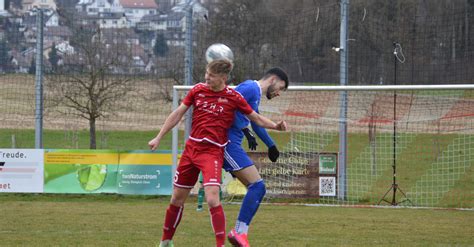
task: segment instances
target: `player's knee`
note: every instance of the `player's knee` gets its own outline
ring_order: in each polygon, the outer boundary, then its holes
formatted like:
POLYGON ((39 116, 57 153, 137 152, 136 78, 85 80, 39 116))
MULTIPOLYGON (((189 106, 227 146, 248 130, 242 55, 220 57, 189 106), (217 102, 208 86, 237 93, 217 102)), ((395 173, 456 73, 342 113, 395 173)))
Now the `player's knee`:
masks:
POLYGON ((190 191, 189 189, 183 189, 175 187, 173 190, 173 192, 171 198, 170 203, 178 207, 179 207, 183 206, 190 191))
POLYGON ((266 193, 266 188, 265 184, 263 180, 260 180, 254 183, 249 185, 248 188, 250 190, 252 190, 261 197, 263 197, 266 193))
POLYGON ((215 207, 220 205, 220 201, 219 188, 218 186, 208 186, 210 187, 205 187, 206 202, 210 208, 215 207))
POLYGON ((174 205, 175 206, 180 207, 184 205, 185 201, 185 199, 183 198, 177 198, 172 196, 171 201, 170 199, 170 203, 174 205))

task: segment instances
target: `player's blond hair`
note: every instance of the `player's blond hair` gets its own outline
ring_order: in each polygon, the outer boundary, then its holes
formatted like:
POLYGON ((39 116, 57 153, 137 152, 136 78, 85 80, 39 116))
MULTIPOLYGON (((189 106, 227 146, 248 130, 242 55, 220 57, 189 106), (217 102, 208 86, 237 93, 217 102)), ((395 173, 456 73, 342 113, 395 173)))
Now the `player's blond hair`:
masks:
POLYGON ((229 75, 233 68, 233 64, 228 60, 223 59, 219 59, 211 62, 207 65, 207 68, 211 73, 225 75, 229 75))

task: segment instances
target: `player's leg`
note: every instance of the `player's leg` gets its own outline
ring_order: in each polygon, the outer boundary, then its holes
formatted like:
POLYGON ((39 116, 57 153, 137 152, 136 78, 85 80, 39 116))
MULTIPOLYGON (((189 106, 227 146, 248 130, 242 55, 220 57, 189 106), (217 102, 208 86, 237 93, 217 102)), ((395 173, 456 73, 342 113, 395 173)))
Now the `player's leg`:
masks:
POLYGON ((182 156, 174 177, 174 183, 173 191, 171 199, 169 206, 166 211, 165 219, 163 227, 163 233, 161 241, 160 246, 172 246, 172 239, 182 217, 184 210, 184 204, 188 196, 190 191, 194 186, 197 180, 199 172, 199 169, 192 163, 189 149, 193 149, 186 147, 184 152, 182 156))
POLYGON ((197 202, 197 206, 196 210, 198 211, 202 211, 204 198, 205 193, 203 183, 202 173, 200 173, 198 181, 199 181, 199 186, 197 202))
POLYGON ((237 177, 248 189, 240 210, 238 218, 236 222, 235 228, 230 231, 228 235, 229 241, 235 246, 250 246, 247 239, 248 227, 259 206, 261 200, 265 192, 265 188, 263 186, 263 192, 261 185, 264 183, 256 183, 262 180, 252 161, 240 145, 230 143, 226 148, 225 153, 224 169, 232 173, 234 177, 237 177), (255 182, 256 186, 251 185, 255 182))
POLYGON ((259 207, 262 200, 266 192, 266 190, 264 182, 260 176, 256 167, 252 165, 241 170, 233 172, 233 175, 237 177, 248 189, 246 194, 242 202, 241 208, 236 222, 235 230, 239 233, 248 234, 248 228, 259 207))
POLYGON ((206 147, 209 149, 200 156, 200 159, 198 163, 200 167, 203 177, 203 184, 205 192, 206 201, 208 205, 213 229, 215 234, 216 242, 216 246, 225 246, 225 216, 223 208, 220 202, 219 194, 222 174, 223 152, 223 148, 215 147, 206 147))
POLYGON ((181 220, 183 214, 184 208, 184 203, 189 194, 190 189, 186 188, 181 188, 174 186, 171 201, 166 211, 164 224, 163 229, 162 242, 168 242, 172 239, 177 228, 181 220))
POLYGON ((223 208, 219 198, 219 185, 210 185, 204 187, 205 189, 206 200, 208 204, 212 225, 215 234, 216 240, 216 246, 224 246, 226 233, 225 228, 225 216, 223 208))
MULTIPOLYGON (((199 185, 197 201, 197 206, 196 211, 202 211, 203 209, 203 203, 205 196, 205 192, 204 188, 203 183, 202 173, 200 173, 199 178, 199 185)), ((223 169, 222 174, 221 181, 221 185, 219 188, 219 196, 221 202, 223 197, 222 190, 222 182, 224 174, 225 171, 223 169)))

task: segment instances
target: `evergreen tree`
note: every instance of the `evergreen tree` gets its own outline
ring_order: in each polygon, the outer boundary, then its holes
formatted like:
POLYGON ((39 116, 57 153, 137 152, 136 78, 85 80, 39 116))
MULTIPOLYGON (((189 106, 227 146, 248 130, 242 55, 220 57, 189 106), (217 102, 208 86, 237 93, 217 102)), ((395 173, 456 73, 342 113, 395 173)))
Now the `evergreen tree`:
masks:
POLYGON ((59 59, 59 57, 57 53, 57 50, 55 46, 55 43, 53 43, 52 46, 52 48, 48 55, 49 55, 49 61, 52 67, 52 70, 55 71, 57 70, 58 63, 59 59))
POLYGON ((8 49, 7 44, 5 40, 1 40, 0 43, 0 65, 3 70, 3 71, 7 70, 9 62, 8 49))
POLYGON ((36 62, 34 57, 31 62, 31 64, 28 70, 28 73, 31 74, 35 74, 36 72, 36 62))
POLYGON ((161 56, 161 57, 165 56, 168 52, 169 49, 164 36, 163 34, 157 34, 155 43, 154 48, 154 54, 157 56, 161 56))

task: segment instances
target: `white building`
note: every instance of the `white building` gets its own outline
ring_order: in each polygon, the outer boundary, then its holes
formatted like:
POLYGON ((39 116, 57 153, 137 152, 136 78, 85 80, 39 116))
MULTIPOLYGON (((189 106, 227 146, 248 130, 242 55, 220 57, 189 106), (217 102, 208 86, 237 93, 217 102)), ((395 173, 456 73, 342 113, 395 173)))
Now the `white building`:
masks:
POLYGON ((55 11, 56 9, 56 4, 54 0, 23 0, 22 5, 23 10, 26 11, 32 10, 32 9, 36 7, 44 9, 49 9, 55 11))
POLYGON ((156 14, 152 15, 147 15, 142 18, 136 25, 137 29, 142 30, 148 30, 152 31, 165 30, 167 29, 167 21, 168 15, 156 14))
POLYGON ((157 14, 157 11, 158 7, 154 0, 120 0, 120 3, 124 10, 125 14, 127 17, 132 23, 132 25, 134 25, 140 21, 144 16, 157 14))
POLYGON ((80 12, 85 13, 88 15, 99 15, 99 13, 104 13, 102 12, 111 13, 123 13, 124 11, 121 4, 119 0, 80 0, 76 5, 76 9, 80 12))
POLYGON ((76 8, 79 12, 88 16, 94 16, 97 18, 102 18, 102 20, 97 23, 103 27, 121 28, 124 27, 134 27, 141 19, 143 17, 147 15, 153 15, 157 13, 157 9, 158 7, 154 0, 81 0, 76 4, 76 8), (117 20, 120 14, 124 14, 127 23, 125 24, 123 19, 117 20))
POLYGON ((94 16, 88 16, 87 19, 89 23, 89 24, 93 24, 99 26, 99 27, 104 29, 117 28, 128 28, 132 27, 131 21, 126 17, 124 13, 116 13, 104 12, 94 16))

